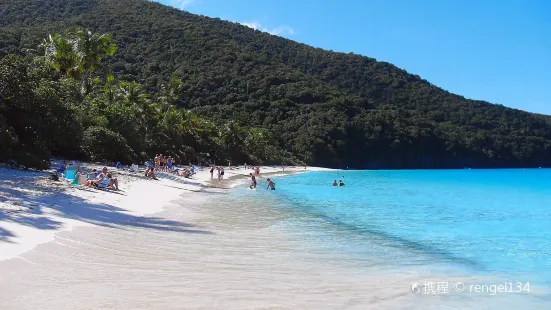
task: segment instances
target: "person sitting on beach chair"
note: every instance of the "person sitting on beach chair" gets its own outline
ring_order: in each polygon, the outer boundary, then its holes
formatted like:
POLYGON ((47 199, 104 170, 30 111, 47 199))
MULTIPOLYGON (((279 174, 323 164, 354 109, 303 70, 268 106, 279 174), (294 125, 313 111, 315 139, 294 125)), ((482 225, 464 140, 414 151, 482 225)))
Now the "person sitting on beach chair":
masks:
POLYGON ((112 178, 111 174, 108 173, 107 167, 104 167, 101 171, 101 172, 97 177, 96 179, 92 180, 88 180, 85 186, 90 187, 88 186, 92 186, 98 188, 104 188, 113 187, 117 190, 119 190, 118 185, 118 179, 116 178, 112 178))

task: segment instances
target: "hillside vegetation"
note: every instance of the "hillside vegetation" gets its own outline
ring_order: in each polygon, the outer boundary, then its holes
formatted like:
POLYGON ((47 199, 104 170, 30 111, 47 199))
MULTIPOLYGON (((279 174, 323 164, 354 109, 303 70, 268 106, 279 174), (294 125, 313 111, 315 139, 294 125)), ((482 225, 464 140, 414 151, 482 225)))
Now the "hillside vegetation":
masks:
MULTIPOLYGON (((245 27, 238 24, 191 14, 145 0, 52 0, 32 1, 13 1, 0 21, 0 56, 6 61, 10 54, 18 54, 24 64, 45 52, 38 47, 49 34, 57 33, 64 34, 78 25, 99 34, 110 33, 118 52, 104 60, 115 80, 111 83, 138 83, 153 105, 164 97, 166 103, 178 106, 177 113, 193 116, 197 124, 209 121, 213 127, 208 131, 197 125, 201 133, 191 134, 183 129, 165 142, 148 147, 142 141, 156 140, 142 128, 143 136, 138 136, 128 127, 109 120, 101 124, 125 140, 137 157, 147 157, 156 152, 171 152, 187 160, 203 152, 214 152, 218 160, 301 163, 330 167, 369 168, 440 168, 485 167, 524 167, 551 166, 551 118, 480 101, 469 100, 441 89, 420 78, 390 64, 359 55, 338 53, 315 48, 245 27), (166 100, 167 86, 176 79, 181 79, 181 84, 171 100, 166 100), (255 154, 257 141, 243 148, 247 136, 261 135, 262 150, 255 154), (234 137, 228 136, 237 129, 247 132, 234 137), (220 128, 226 128, 227 134, 221 139, 220 128), (219 136, 217 141, 208 140, 210 134, 219 136)), ((87 105, 98 100, 92 92, 75 99, 74 106, 87 105)), ((106 72, 94 72, 103 85, 108 84, 106 72)), ((147 127, 163 120, 139 120, 139 126, 147 127)), ((127 102, 127 107, 140 107, 139 99, 129 98, 137 102, 127 102)), ((9 1, 0 0, 0 10, 7 8, 9 1)), ((97 109, 107 109, 110 105, 95 104, 97 109)), ((82 132, 92 125, 82 123, 82 132)), ((52 147, 52 152, 60 152, 61 147, 52 147)), ((51 77, 55 80, 61 76, 58 72, 51 77)), ((5 118, 12 117, 2 112, 5 118)))

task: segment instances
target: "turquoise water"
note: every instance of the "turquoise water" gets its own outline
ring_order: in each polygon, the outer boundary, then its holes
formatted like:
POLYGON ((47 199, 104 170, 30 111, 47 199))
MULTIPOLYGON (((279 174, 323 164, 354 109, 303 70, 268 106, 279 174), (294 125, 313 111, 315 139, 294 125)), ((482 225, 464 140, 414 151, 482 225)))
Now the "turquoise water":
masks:
POLYGON ((452 270, 469 274, 500 276, 509 281, 529 281, 532 286, 551 286, 551 169, 505 170, 429 170, 407 171, 346 171, 314 172, 291 176, 275 177, 277 191, 265 191, 266 182, 262 179, 256 191, 245 189, 235 191, 236 197, 245 195, 270 206, 285 215, 278 224, 287 229, 301 232, 305 243, 315 243, 318 249, 335 254, 339 263, 366 269, 375 266, 380 270, 416 269, 421 270, 452 270), (331 187, 334 179, 345 181, 345 187, 331 187))

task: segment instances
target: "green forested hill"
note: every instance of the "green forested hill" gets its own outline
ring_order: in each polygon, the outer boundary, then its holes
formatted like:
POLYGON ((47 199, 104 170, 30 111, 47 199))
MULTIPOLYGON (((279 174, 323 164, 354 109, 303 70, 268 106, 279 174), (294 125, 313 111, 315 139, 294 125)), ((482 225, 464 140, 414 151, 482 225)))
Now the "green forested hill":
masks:
MULTIPOLYGON (((117 54, 108 60, 112 71, 120 80, 139 81, 151 92, 158 91, 174 72, 184 80, 183 94, 175 104, 215 120, 236 120, 240 125, 269 128, 275 138, 276 148, 309 164, 332 167, 369 168, 426 168, 551 166, 551 118, 480 101, 469 100, 441 89, 416 76, 387 63, 363 56, 326 51, 250 29, 238 24, 191 14, 143 0, 15 0, 0 20, 0 55, 40 53, 35 49, 48 33, 59 33, 75 26, 82 26, 101 33, 111 33, 118 48, 117 54)), ((9 0, 0 0, 0 10, 8 7, 9 0)))

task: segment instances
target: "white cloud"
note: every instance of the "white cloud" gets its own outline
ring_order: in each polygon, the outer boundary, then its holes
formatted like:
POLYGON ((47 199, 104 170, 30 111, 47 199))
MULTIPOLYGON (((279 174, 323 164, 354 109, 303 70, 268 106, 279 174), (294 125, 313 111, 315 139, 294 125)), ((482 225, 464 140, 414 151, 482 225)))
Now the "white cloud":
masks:
POLYGON ((258 30, 269 33, 273 35, 282 36, 287 35, 291 35, 295 34, 295 33, 294 29, 288 26, 284 25, 275 28, 271 28, 263 27, 260 22, 256 21, 252 21, 250 22, 241 22, 239 23, 243 25, 253 29, 258 30))
POLYGON ((258 30, 260 27, 261 26, 259 22, 253 21, 251 22, 240 22, 240 24, 256 30, 258 30))
POLYGON ((190 5, 199 2, 196 0, 170 0, 171 5, 180 9, 184 9, 190 5))

